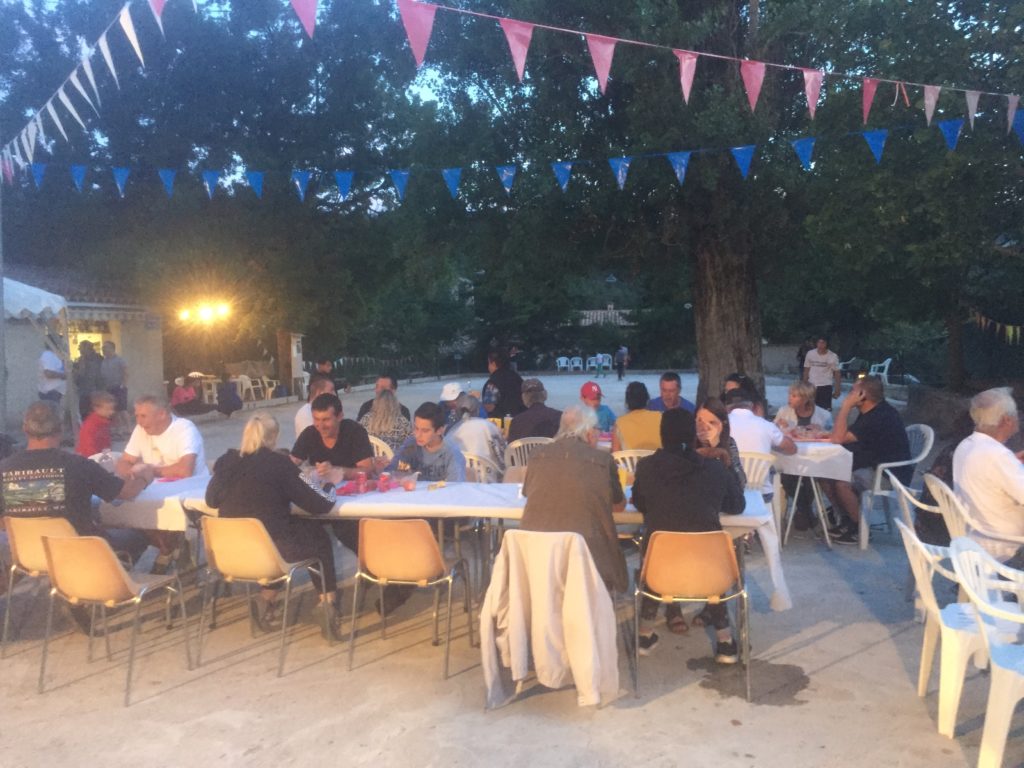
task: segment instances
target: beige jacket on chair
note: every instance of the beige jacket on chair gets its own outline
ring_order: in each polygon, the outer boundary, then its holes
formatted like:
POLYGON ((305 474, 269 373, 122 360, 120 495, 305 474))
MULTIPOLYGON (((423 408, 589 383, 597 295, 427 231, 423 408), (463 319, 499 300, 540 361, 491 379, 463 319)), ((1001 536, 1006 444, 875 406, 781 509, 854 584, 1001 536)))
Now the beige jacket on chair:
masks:
POLYGON ((482 663, 487 691, 487 709, 502 706, 515 698, 514 684, 526 679, 532 659, 538 682, 548 687, 559 688, 575 682, 580 706, 604 704, 618 696, 619 688, 615 614, 612 599, 595 566, 585 541, 580 534, 511 530, 506 532, 483 604, 480 621, 482 663))

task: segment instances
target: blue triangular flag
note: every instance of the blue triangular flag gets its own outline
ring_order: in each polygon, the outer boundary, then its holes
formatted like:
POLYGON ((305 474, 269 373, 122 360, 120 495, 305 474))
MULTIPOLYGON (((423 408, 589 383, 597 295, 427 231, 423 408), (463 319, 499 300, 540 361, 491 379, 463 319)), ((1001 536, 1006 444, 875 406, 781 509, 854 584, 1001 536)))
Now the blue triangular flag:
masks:
POLYGON ((1024 110, 1020 110, 1015 113, 1013 125, 1013 129, 1021 143, 1024 144, 1024 110))
POLYGON ((680 185, 684 183, 686 173, 691 152, 682 152, 668 153, 666 156, 675 174, 680 185))
POLYGON ((341 201, 344 202, 350 192, 353 180, 354 173, 349 171, 335 171, 335 180, 340 196, 341 201))
POLYGON ((511 192, 517 169, 517 165, 504 165, 500 166, 496 166, 495 169, 504 188, 507 193, 511 192))
POLYGON ((620 191, 623 190, 626 180, 632 158, 630 155, 616 158, 609 158, 608 162, 614 174, 620 191))
POLYGON ((168 198, 172 197, 176 172, 174 169, 162 168, 164 169, 158 169, 158 174, 165 188, 168 198))
POLYGON ((876 160, 876 165, 881 162, 883 152, 888 133, 888 129, 879 129, 872 131, 864 131, 862 134, 876 160))
POLYGON ((31 163, 31 169, 36 188, 39 189, 41 186, 46 168, 46 163, 31 163))
POLYGON ((460 183, 462 168, 447 168, 442 170, 442 175, 451 195, 452 199, 456 199, 458 195, 458 188, 460 183))
POLYGON ((398 193, 399 201, 403 201, 409 177, 409 170, 393 170, 388 172, 398 193))
POLYGON ((258 171, 248 171, 246 174, 246 178, 249 185, 253 190, 258 199, 262 199, 263 192, 264 172, 258 171))
POLYGON ((813 151, 815 141, 815 137, 807 137, 791 141, 791 144, 805 170, 810 170, 813 151))
POLYGON ((573 162, 555 162, 550 165, 563 192, 566 192, 571 175, 573 162))
POLYGON ((942 133, 948 148, 951 151, 955 151, 964 121, 965 120, 961 118, 942 121, 938 121, 937 124, 942 133))
POLYGON ((211 200, 216 189, 219 179, 219 172, 214 170, 207 170, 202 173, 205 187, 209 197, 211 200))
POLYGON ((130 173, 130 169, 126 167, 114 167, 112 170, 114 179, 120 196, 123 199, 125 195, 125 186, 130 173))
POLYGON ((292 174, 291 178, 296 186, 297 191, 300 201, 304 202, 306 192, 311 175, 311 172, 307 171, 301 171, 295 170, 292 174))
POLYGON ((746 145, 744 146, 731 148, 730 150, 741 173, 743 179, 747 179, 753 155, 757 145, 746 145))
POLYGON ((84 182, 87 170, 87 166, 83 165, 72 165, 70 168, 71 177, 75 186, 79 192, 83 191, 84 182))

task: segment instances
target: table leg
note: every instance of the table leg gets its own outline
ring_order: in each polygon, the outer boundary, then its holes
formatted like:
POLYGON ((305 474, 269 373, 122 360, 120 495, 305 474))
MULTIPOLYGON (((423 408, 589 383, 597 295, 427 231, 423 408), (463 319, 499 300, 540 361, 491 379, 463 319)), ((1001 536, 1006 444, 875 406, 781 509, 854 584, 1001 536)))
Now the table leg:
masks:
POLYGON ((814 494, 819 520, 822 527, 823 536, 826 544, 830 550, 833 548, 828 529, 828 522, 821 490, 816 478, 811 477, 810 479, 812 490, 814 494))
POLYGON ((784 525, 782 532, 781 546, 784 547, 788 542, 796 507, 804 477, 803 475, 798 475, 798 481, 793 495, 789 502, 785 517, 784 525))

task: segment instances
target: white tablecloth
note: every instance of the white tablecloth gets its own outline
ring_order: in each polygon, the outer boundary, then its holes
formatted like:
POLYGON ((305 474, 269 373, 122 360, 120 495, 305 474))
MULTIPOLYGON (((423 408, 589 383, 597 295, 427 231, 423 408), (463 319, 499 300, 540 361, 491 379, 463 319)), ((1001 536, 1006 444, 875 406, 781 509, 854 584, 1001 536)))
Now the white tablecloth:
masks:
POLYGON ((809 477, 834 479, 850 481, 852 472, 853 454, 843 446, 825 442, 808 442, 796 442, 798 453, 790 455, 775 454, 776 468, 780 473, 809 477))
POLYGON ((112 527, 134 528, 146 530, 186 531, 188 521, 182 509, 181 500, 187 498, 193 500, 191 505, 208 512, 204 499, 206 487, 210 478, 206 476, 186 478, 167 482, 158 481, 151 484, 134 499, 129 501, 101 502, 99 509, 101 521, 105 526, 112 527))

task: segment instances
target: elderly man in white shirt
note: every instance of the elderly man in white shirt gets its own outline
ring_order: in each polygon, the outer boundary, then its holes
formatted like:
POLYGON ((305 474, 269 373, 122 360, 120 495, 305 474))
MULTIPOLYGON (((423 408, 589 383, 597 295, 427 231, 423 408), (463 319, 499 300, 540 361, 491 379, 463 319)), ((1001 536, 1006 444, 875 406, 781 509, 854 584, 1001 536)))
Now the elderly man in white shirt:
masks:
MULTIPOLYGON (((774 450, 780 453, 788 455, 796 453, 797 449, 792 439, 785 435, 777 425, 753 413, 754 404, 750 395, 743 389, 735 389, 726 393, 723 399, 729 411, 729 422, 730 434, 740 452, 749 452, 770 453, 774 450)), ((773 492, 771 481, 767 476, 760 493, 770 497, 773 492)))
POLYGON ((1001 560, 1012 559, 1011 564, 1018 568, 1024 565, 1024 550, 1019 543, 1000 539, 1000 535, 1019 537, 1024 536, 1024 458, 1024 452, 1015 454, 1003 444, 1019 431, 1017 405, 1006 387, 979 392, 971 401, 970 414, 976 430, 960 443, 954 452, 953 463, 954 489, 976 521, 985 529, 985 533, 971 532, 973 536, 995 557, 1001 560))

